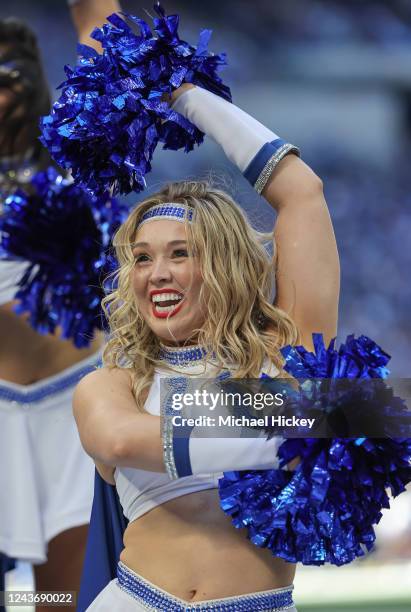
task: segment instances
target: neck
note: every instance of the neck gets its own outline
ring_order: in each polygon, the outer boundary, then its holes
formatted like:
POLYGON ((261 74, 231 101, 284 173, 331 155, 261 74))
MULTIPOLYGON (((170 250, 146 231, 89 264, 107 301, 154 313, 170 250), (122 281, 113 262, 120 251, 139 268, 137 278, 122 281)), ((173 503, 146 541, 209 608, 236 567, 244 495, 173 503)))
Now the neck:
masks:
POLYGON ((178 349, 179 348, 193 347, 198 345, 198 338, 194 336, 184 340, 166 340, 158 338, 161 347, 164 347, 172 349, 174 348, 178 349))

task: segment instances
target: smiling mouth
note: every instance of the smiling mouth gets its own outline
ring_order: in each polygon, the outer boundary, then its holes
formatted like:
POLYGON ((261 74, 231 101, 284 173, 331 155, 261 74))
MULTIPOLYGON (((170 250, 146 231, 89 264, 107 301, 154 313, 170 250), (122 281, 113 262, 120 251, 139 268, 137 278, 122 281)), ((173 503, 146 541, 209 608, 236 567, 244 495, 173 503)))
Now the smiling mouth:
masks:
POLYGON ((183 304, 183 295, 179 293, 173 293, 161 293, 152 295, 151 299, 152 303, 152 307, 154 316, 158 318, 164 318, 174 316, 181 308, 183 304))

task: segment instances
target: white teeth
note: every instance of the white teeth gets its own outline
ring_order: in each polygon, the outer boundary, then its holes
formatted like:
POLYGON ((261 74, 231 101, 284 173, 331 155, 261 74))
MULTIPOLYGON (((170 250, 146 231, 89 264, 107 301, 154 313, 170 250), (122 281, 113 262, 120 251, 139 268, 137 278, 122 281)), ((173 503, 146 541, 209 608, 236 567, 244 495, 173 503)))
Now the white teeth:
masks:
MULTIPOLYGON (((172 300, 174 301, 176 300, 180 301, 181 300, 183 296, 179 294, 173 293, 163 293, 161 294, 154 294, 152 297, 152 301, 155 303, 172 300)), ((169 307, 166 308, 173 308, 173 306, 169 307)))
POLYGON ((171 312, 178 306, 176 305, 164 306, 160 306, 156 305, 156 310, 158 313, 162 313, 171 312))

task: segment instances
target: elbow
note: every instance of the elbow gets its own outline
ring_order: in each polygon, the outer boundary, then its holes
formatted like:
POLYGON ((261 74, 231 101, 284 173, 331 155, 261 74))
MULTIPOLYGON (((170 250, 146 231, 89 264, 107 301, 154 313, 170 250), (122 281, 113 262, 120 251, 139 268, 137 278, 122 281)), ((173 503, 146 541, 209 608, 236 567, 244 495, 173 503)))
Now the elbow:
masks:
POLYGON ((292 208, 306 206, 307 203, 312 204, 318 203, 322 206, 326 205, 324 195, 324 187, 322 179, 307 165, 298 158, 294 158, 291 166, 285 169, 291 171, 287 173, 283 172, 284 176, 282 181, 279 173, 276 184, 273 179, 267 188, 266 196, 269 202, 276 202, 276 207, 279 211, 283 208, 292 208))
POLYGON ((301 184, 300 188, 302 192, 301 196, 307 199, 317 199, 319 198, 324 199, 324 185, 322 179, 313 171, 310 168, 304 180, 301 184))
POLYGON ((318 192, 322 194, 324 193, 324 185, 322 180, 318 175, 313 172, 312 183, 313 181, 313 188, 318 194, 318 192))
POLYGON ((297 195, 301 198, 305 198, 314 199, 323 196, 324 190, 323 180, 316 174, 310 166, 298 159, 295 175, 295 181, 293 181, 293 186, 296 191, 295 195, 297 195))
POLYGON ((102 450, 100 458, 104 463, 113 467, 120 466, 125 466, 129 465, 128 460, 130 457, 130 452, 128 440, 124 438, 124 437, 113 432, 106 441, 105 448, 102 450))
POLYGON ((80 433, 81 443, 86 453, 94 460, 102 463, 108 466, 114 467, 127 465, 126 461, 129 456, 129 445, 127 440, 120 436, 114 431, 107 433, 99 432, 98 436, 96 433, 89 430, 84 431, 80 433))

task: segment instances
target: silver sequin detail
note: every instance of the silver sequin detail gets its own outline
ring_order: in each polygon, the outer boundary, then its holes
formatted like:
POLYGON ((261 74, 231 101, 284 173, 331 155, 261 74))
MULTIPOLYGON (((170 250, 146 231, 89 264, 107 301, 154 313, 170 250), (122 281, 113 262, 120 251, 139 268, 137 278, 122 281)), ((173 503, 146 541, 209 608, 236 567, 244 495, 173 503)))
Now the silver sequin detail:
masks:
POLYGON ((117 570, 117 586, 129 595, 144 604, 145 609, 155 612, 282 612, 294 608, 292 597, 293 586, 287 588, 206 601, 189 603, 160 589, 132 571, 120 561, 117 570))
POLYGON ((166 399, 161 406, 161 432, 163 444, 163 459, 167 474, 171 480, 175 480, 179 478, 174 458, 173 439, 173 429, 172 416, 177 413, 173 410, 171 401, 174 393, 184 393, 187 391, 188 381, 186 377, 173 377, 166 379, 170 391, 166 399))
POLYGON ((295 153, 300 157, 300 150, 296 146, 289 143, 286 143, 280 147, 267 162, 256 181, 254 187, 257 193, 261 194, 267 183, 273 171, 277 165, 287 154, 291 152, 295 153))
POLYGON ((174 459, 173 446, 173 427, 171 419, 167 418, 163 418, 162 425, 163 454, 166 471, 170 479, 174 480, 178 479, 178 475, 174 459))

